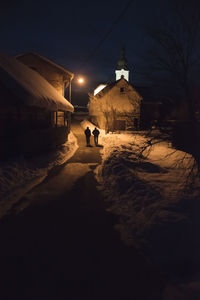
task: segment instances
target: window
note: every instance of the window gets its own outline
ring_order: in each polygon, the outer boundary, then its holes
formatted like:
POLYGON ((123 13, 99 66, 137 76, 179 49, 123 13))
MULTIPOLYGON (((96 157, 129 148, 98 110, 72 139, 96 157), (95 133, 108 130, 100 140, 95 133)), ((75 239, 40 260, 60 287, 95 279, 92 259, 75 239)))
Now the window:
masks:
POLYGON ((64 122, 64 112, 58 111, 57 114, 57 127, 61 127, 65 125, 64 122))
POLYGON ((55 112, 52 112, 51 117, 51 121, 53 126, 57 127, 61 127, 65 126, 65 116, 64 114, 66 113, 59 111, 55 112))
POLYGON ((124 92, 124 88, 122 86, 120 89, 120 93, 123 93, 124 92))
POLYGON ((56 127, 57 121, 57 112, 52 112, 51 115, 51 123, 53 127, 56 127))

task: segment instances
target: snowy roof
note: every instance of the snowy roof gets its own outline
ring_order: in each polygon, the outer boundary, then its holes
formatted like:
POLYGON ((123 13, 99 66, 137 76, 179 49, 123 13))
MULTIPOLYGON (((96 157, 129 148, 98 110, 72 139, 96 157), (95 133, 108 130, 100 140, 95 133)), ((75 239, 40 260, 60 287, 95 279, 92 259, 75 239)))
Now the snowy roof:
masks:
POLYGON ((117 82, 117 81, 113 82, 112 82, 106 85, 106 87, 105 87, 96 94, 95 96, 100 97, 104 96, 104 95, 114 87, 117 82))
POLYGON ((51 84, 46 81, 43 77, 33 70, 21 63, 15 58, 1 52, 0 53, 0 83, 13 93, 20 102, 20 104, 37 107, 43 108, 51 111, 55 111, 59 110, 64 111, 73 111, 74 109, 72 105, 61 95, 57 92, 51 84))
POLYGON ((38 54, 39 53, 31 52, 27 52, 29 53, 20 54, 15 57, 18 59, 28 56, 32 56, 40 59, 41 60, 42 60, 55 67, 55 68, 63 73, 67 74, 68 75, 73 79, 74 75, 73 73, 63 67, 51 60, 43 56, 38 54))
POLYGON ((96 89, 94 91, 94 96, 97 94, 107 86, 106 84, 102 84, 98 85, 96 89))
POLYGON ((114 82, 112 82, 106 85, 106 87, 105 87, 96 94, 97 97, 102 97, 108 92, 116 85, 121 81, 125 81, 126 83, 132 87, 132 85, 124 78, 120 78, 120 79, 114 82))

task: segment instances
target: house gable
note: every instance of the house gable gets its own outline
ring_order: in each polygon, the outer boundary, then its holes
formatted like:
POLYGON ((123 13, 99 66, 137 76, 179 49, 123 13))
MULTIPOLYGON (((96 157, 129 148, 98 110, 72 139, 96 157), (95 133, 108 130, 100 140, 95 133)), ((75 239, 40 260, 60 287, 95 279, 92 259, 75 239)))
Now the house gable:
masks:
MULTIPOLYGON (((103 97, 104 95, 108 93, 114 88, 118 87, 119 89, 123 89, 124 87, 124 90, 120 90, 121 94, 123 92, 127 92, 134 91, 139 95, 137 91, 134 88, 126 79, 122 78, 117 81, 113 82, 109 84, 105 87, 98 93, 95 95, 99 98, 103 97)), ((140 97, 142 98, 141 95, 140 97)))
POLYGON ((138 119, 137 124, 139 124, 140 114, 140 107, 142 98, 128 81, 123 78, 115 82, 108 85, 101 91, 95 96, 90 93, 89 112, 90 116, 97 121, 98 125, 102 128, 106 128, 106 123, 110 122, 108 127, 118 128, 117 127, 125 129, 133 123, 133 119, 138 119), (114 126, 110 124, 114 122, 114 126), (119 123, 119 126, 115 125, 119 123))
MULTIPOLYGON (((51 111, 55 111, 60 110, 73 112, 73 106, 63 97, 39 74, 29 68, 25 65, 14 58, 10 56, 0 52, 0 79, 1 85, 12 92, 19 100, 18 105, 25 105, 33 107, 45 108, 47 110, 51 111)), ((11 98, 12 105, 15 100, 11 98)), ((4 101, 0 97, 0 102, 4 101)))
POLYGON ((74 75, 73 73, 67 70, 61 66, 50 60, 36 53, 24 53, 26 54, 17 55, 16 57, 19 61, 38 73, 48 81, 61 95, 64 95, 64 90, 69 84, 72 79, 73 79, 74 75))

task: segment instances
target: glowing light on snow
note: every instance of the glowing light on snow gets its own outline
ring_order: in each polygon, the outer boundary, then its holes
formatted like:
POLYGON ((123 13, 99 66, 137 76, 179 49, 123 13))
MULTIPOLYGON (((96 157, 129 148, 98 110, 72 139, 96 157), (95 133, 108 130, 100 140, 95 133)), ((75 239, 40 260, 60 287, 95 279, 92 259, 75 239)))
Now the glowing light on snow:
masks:
POLYGON ((100 92, 100 91, 106 87, 106 85, 104 84, 100 84, 94 91, 94 96, 100 92))

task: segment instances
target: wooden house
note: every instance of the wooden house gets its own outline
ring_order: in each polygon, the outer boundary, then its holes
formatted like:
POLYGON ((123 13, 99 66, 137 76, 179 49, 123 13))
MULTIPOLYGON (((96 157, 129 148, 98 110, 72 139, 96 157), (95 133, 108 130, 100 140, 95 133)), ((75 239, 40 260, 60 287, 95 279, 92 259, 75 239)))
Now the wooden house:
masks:
POLYGON ((65 91, 68 86, 69 86, 74 76, 74 74, 68 70, 51 60, 43 56, 36 53, 30 52, 31 53, 27 53, 21 54, 16 56, 17 60, 18 60, 33 70, 37 72, 49 82, 62 96, 65 96, 65 91))
POLYGON ((127 61, 125 55, 125 51, 126 50, 122 49, 120 59, 118 60, 118 64, 117 68, 115 72, 116 76, 116 81, 109 84, 101 84, 95 89, 93 95, 91 92, 89 95, 89 114, 91 121, 99 127, 106 130, 107 132, 111 131, 132 130, 137 130, 140 128, 140 124, 141 104, 142 98, 139 94, 129 82, 129 71, 127 65, 127 61))
POLYGON ((29 68, 20 62, 16 58, 0 53, 0 137, 1 141, 0 156, 2 158, 13 155, 17 155, 21 153, 29 155, 52 149, 58 145, 66 141, 70 130, 70 125, 68 116, 74 109, 72 105, 43 77, 37 72, 29 68))
MULTIPOLYGON (((58 64, 51 60, 37 53, 33 52, 31 52, 22 54, 16 56, 17 60, 18 60, 30 68, 38 73, 48 81, 57 91, 60 94, 65 98, 68 93, 67 97, 70 102, 71 102, 71 83, 73 79, 74 75, 73 73, 58 64)), ((62 114, 59 112, 57 112, 58 117, 58 121, 61 117, 62 119, 62 114)), ((68 114, 68 120, 70 123, 70 114, 68 114)))
POLYGON ((122 78, 107 85, 102 85, 102 89, 97 93, 89 94, 90 101, 89 102, 89 114, 91 121, 99 127, 107 131, 128 130, 138 130, 140 126, 140 110, 142 98, 133 87, 126 79, 122 78))

